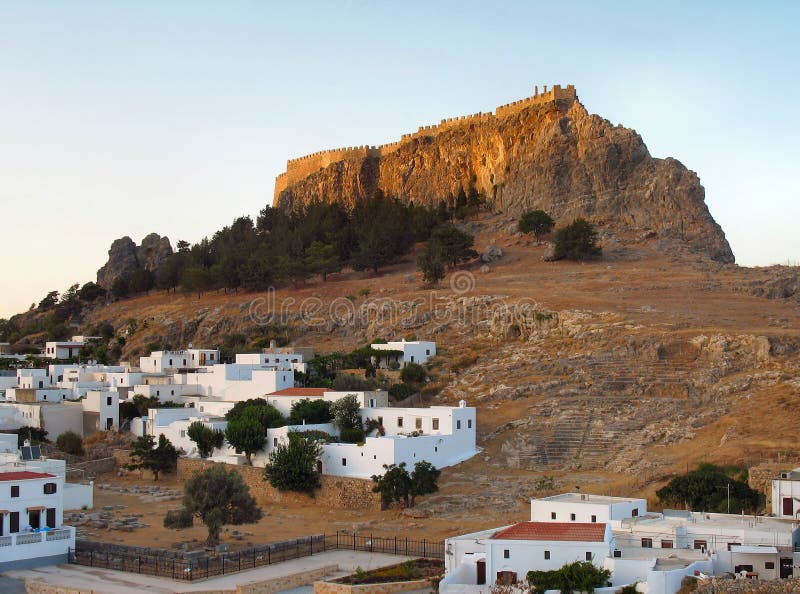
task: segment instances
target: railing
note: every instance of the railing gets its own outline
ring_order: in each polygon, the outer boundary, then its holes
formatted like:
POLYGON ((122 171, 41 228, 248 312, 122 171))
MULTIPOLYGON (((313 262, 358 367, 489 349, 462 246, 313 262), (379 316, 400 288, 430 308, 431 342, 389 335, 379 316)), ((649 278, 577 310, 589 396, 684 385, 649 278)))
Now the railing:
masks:
POLYGON ((46 541, 69 540, 71 537, 71 531, 67 529, 56 529, 44 533, 46 536, 46 541))
POLYGON ((444 559, 444 545, 442 541, 415 540, 402 537, 377 537, 354 534, 338 534, 332 535, 318 535, 253 547, 240 551, 196 558, 174 557, 163 555, 142 553, 140 549, 115 545, 111 548, 104 548, 103 543, 79 543, 76 549, 69 552, 69 563, 164 577, 184 581, 202 580, 334 550, 347 550, 382 553, 434 559, 444 559))
POLYGON ((6 536, 0 537, 0 547, 11 546, 13 543, 13 537, 9 535, 10 536, 6 536))
POLYGON ((22 533, 16 535, 16 545, 26 544, 30 544, 34 543, 41 542, 43 533, 22 533))

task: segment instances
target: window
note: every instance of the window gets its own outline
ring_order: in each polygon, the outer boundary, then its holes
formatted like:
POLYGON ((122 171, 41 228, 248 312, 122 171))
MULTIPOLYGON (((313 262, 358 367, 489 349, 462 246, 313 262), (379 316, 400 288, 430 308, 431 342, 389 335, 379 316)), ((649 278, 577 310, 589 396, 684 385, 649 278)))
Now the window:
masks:
POLYGON ((273 439, 273 446, 276 447, 278 446, 278 439, 279 438, 275 437, 273 439))
POLYGON ((106 400, 107 402, 107 406, 112 406, 112 397, 108 396, 106 400))
POLYGON ((638 508, 634 508, 631 513, 631 516, 634 517, 638 517, 638 508))
POLYGON ((19 497, 20 495, 20 489, 19 485, 12 485, 11 488, 11 497, 19 497))
POLYGON ((545 550, 544 553, 544 558, 545 560, 549 560, 550 558, 550 552, 549 550, 545 550))
POLYGON ((185 430, 181 430, 180 432, 180 436, 181 438, 185 438, 186 436, 186 432, 185 430))
POLYGON ((426 355, 430 355, 430 349, 426 349, 426 355))
POLYGON ((215 357, 214 353, 211 353, 210 356, 210 360, 212 360, 213 361, 215 357))
POLYGON ((56 527, 56 520, 55 522, 56 514, 56 508, 46 508, 46 526, 52 529, 56 527))
POLYGON ((410 358, 410 361, 413 362, 414 362, 414 358, 413 354, 410 358))
POLYGON ((372 399, 369 399, 369 406, 370 408, 374 408, 376 405, 376 401, 374 398, 370 398, 372 399))
POLYGON ((13 510, 10 514, 10 533, 19 533, 19 512, 13 510))
POLYGON ((595 515, 591 515, 591 521, 592 523, 596 523, 597 521, 597 516, 595 515))
POLYGON ((620 558, 622 557, 622 553, 621 550, 614 550, 613 553, 613 557, 616 558, 620 558))
POLYGON ((171 390, 171 395, 174 396, 174 389, 171 390))
POLYGON ((556 512, 551 512, 551 520, 555 520, 557 519, 557 515, 556 512))
POLYGON ((704 550, 707 546, 707 541, 703 540, 694 540, 693 547, 694 549, 699 550, 704 550))
POLYGON ((47 394, 43 395, 43 400, 47 401, 45 400, 47 400, 47 395, 45 395, 47 394))
POLYGON ((422 428, 422 419, 418 417, 415 420, 415 427, 417 430, 421 430, 422 428))
POLYGON ((674 544, 672 540, 664 539, 662 539, 660 543, 661 544, 661 548, 666 549, 670 549, 674 548, 674 544))
POLYGON ((591 562, 593 558, 593 556, 591 552, 587 551, 585 554, 585 560, 591 562))
POLYGON ((505 559, 509 559, 510 557, 510 550, 508 549, 504 549, 503 556, 505 559))
POLYGON ((456 427, 456 429, 461 429, 461 420, 457 420, 456 427))
POLYGON ((571 521, 575 521, 576 519, 576 514, 572 513, 570 515, 570 519, 571 521))
POLYGON ((767 561, 769 562, 765 562, 765 569, 775 570, 775 566, 774 562, 767 561))
POLYGON ((347 465, 347 461, 346 458, 342 458, 342 466, 346 466, 347 465))
POLYGON ((470 419, 468 419, 468 423, 467 427, 471 429, 472 427, 472 420, 470 419))
POLYGON ((652 538, 642 538, 641 541, 641 547, 644 548, 651 548, 653 547, 652 538))
POLYGON ((171 359, 169 359, 169 366, 171 367, 173 364, 173 360, 171 359))
POLYGON ((403 417, 398 417, 397 420, 397 426, 398 428, 402 428, 403 426, 403 417))
POLYGON ((437 418, 433 418, 432 421, 432 430, 438 430, 439 428, 439 419, 437 418))
POLYGON ((57 484, 55 483, 45 483, 43 487, 43 490, 44 494, 55 494, 57 491, 57 484))

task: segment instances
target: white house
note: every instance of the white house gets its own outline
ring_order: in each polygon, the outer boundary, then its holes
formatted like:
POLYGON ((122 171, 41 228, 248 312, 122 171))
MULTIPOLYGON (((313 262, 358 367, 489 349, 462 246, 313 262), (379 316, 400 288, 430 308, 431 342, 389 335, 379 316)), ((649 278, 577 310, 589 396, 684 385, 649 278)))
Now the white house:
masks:
POLYGON ((215 365, 219 363, 219 351, 215 349, 184 349, 186 350, 166 351, 154 351, 148 356, 140 357, 140 367, 142 372, 147 373, 163 373, 168 370, 181 369, 189 369, 215 365))
POLYGON ((50 341, 46 342, 44 356, 51 359, 70 359, 78 357, 87 343, 71 340, 73 341, 50 341))
POLYGON ((307 370, 307 364, 304 360, 303 354, 291 352, 263 352, 259 353, 246 353, 236 354, 235 359, 235 363, 261 366, 272 366, 281 369, 291 369, 297 372, 305 373, 307 370))
POLYGON ((772 514, 778 517, 799 519, 800 515, 800 467, 793 470, 780 472, 779 476, 772 480, 772 514))
POLYGON ((645 499, 603 496, 576 492, 531 500, 531 522, 459 536, 446 540, 445 578, 439 586, 442 593, 485 593, 499 579, 504 583, 522 580, 528 571, 555 569, 575 560, 588 560, 611 571, 610 587, 594 590, 600 594, 634 583, 643 594, 675 594, 685 576, 700 573, 712 575, 728 572, 745 572, 765 580, 793 576, 793 566, 800 562, 800 528, 796 522, 771 518, 665 510, 661 513, 648 512, 645 499), (559 534, 558 544, 544 539, 553 533, 559 534), (589 540, 579 540, 574 537, 575 530, 589 540), (530 533, 535 536, 526 540, 519 537, 530 533), (602 531, 602 548, 598 537, 602 531))
POLYGON ((0 526, 0 571, 63 563, 67 561, 68 551, 75 546, 75 528, 63 525, 63 478, 52 473, 26 471, 0 472, 0 526))
POLYGON ((390 356, 379 362, 379 367, 387 367, 391 359, 394 360, 402 367, 409 363, 415 363, 422 364, 428 361, 432 357, 436 355, 436 343, 429 341, 410 341, 403 340, 399 341, 392 341, 385 343, 379 343, 371 344, 371 348, 378 350, 399 351, 403 354, 395 360, 390 356))

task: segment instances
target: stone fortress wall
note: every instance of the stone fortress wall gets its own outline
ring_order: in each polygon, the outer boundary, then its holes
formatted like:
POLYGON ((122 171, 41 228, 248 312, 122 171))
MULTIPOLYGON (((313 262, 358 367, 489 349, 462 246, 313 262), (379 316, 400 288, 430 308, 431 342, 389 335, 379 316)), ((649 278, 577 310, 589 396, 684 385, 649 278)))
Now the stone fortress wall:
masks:
POLYGON ((367 146, 345 147, 329 150, 324 150, 287 161, 286 171, 276 177, 274 194, 275 198, 290 185, 334 163, 344 160, 356 160, 368 157, 379 157, 392 153, 405 143, 422 136, 431 136, 451 128, 467 124, 488 122, 494 119, 515 115, 524 109, 534 105, 545 104, 559 100, 576 101, 577 97, 574 85, 554 85, 549 90, 546 84, 541 93, 536 85, 533 96, 497 107, 494 113, 488 112, 443 119, 438 125, 420 126, 416 132, 402 135, 401 140, 376 146, 367 146))

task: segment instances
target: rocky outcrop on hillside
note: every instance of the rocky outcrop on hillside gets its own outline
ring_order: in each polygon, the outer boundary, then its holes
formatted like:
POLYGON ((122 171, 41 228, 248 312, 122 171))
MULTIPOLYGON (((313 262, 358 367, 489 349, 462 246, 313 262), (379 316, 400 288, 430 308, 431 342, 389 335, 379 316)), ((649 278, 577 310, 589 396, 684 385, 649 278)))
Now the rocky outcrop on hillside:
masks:
POLYGON ((133 240, 127 236, 114 240, 108 252, 109 258, 105 265, 97 271, 97 284, 109 290, 115 280, 131 273, 140 268, 154 272, 173 251, 168 237, 162 237, 155 233, 150 233, 143 239, 141 245, 137 246, 133 240))
POLYGON ((350 205, 380 189, 389 194, 417 204, 435 205, 472 184, 485 195, 491 208, 517 215, 528 209, 543 209, 563 225, 582 215, 621 236, 646 234, 655 240, 669 239, 720 262, 734 262, 734 256, 722 230, 709 213, 698 176, 673 158, 653 159, 639 134, 590 113, 577 101, 559 101, 531 106, 510 115, 466 121, 462 124, 432 130, 430 135, 415 135, 387 154, 353 157, 335 162, 276 192, 275 206, 291 210, 316 200, 332 200, 350 205))

